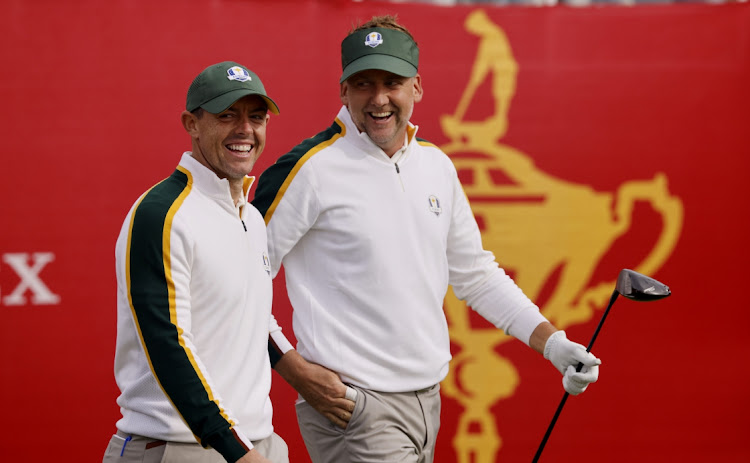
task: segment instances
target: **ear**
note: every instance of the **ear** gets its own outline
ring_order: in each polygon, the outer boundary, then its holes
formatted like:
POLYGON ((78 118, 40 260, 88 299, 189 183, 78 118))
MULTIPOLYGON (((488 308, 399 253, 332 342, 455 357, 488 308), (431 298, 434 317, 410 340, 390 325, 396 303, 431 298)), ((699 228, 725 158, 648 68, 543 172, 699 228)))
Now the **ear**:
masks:
POLYGON ((186 110, 181 113, 181 121, 184 128, 189 133, 192 138, 198 138, 197 118, 194 114, 186 110))
POLYGON ((348 88, 347 81, 344 81, 344 82, 340 84, 340 97, 342 104, 348 107, 348 88))
POLYGON ((415 103, 420 102, 423 96, 423 90, 421 82, 421 77, 418 73, 414 78, 413 82, 414 88, 413 86, 414 92, 414 101, 415 103))

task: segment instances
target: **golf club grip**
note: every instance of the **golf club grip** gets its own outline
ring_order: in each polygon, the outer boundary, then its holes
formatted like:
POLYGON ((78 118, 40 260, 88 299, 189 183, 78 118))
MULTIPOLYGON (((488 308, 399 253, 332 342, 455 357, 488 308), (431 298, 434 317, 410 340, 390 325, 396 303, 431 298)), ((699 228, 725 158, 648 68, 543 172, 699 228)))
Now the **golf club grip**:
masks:
MULTIPOLYGON (((589 343, 588 347, 586 348, 586 352, 590 352, 604 322, 605 321, 610 309, 617 298, 619 294, 617 291, 614 291, 610 299, 609 303, 602 316, 589 343)), ((576 368, 576 372, 580 372, 583 367, 583 363, 579 362, 576 368)))

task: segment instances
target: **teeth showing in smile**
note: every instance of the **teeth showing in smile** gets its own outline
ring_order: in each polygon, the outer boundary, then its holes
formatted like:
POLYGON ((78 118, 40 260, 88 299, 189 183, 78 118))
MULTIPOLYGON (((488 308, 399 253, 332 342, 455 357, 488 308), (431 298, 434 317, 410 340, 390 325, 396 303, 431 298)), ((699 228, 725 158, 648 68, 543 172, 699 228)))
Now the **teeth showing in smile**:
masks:
POLYGON ((371 113, 372 117, 377 118, 384 118, 388 117, 393 113, 391 112, 382 112, 378 113, 371 113))
POLYGON ((254 145, 246 144, 230 144, 226 146, 231 150, 233 151, 248 152, 252 150, 253 146, 254 145))

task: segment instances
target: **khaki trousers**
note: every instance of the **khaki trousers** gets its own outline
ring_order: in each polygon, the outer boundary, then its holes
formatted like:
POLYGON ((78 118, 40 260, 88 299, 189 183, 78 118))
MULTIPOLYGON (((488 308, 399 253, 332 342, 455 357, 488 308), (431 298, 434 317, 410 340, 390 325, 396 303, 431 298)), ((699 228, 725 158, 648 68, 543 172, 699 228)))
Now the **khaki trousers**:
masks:
MULTIPOLYGON (((125 441, 129 435, 119 431, 111 438, 103 459, 103 463, 226 463, 225 459, 216 451, 212 449, 204 449, 199 443, 189 443, 167 442, 130 434, 130 441, 125 441)), ((274 433, 266 439, 252 442, 255 449, 259 451, 264 457, 275 463, 289 463, 287 446, 281 437, 274 433)))
POLYGON ((386 393, 367 390, 352 386, 357 392, 356 405, 346 429, 338 428, 304 401, 297 403, 296 408, 299 428, 313 463, 433 463, 436 439, 440 424, 440 404, 439 384, 421 391, 401 393, 386 393))

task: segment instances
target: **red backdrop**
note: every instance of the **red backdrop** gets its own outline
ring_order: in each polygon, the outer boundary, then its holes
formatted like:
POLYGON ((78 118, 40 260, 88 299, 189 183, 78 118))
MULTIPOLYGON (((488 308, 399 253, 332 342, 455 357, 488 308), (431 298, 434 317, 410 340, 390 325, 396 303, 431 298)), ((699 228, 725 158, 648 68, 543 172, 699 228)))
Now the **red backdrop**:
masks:
MULTIPOLYGON (((338 108, 339 42, 351 25, 374 14, 396 13, 420 42, 425 96, 413 115, 423 137, 446 148, 456 159, 488 244, 521 282, 528 282, 544 311, 566 328, 571 338, 587 343, 619 269, 643 266, 673 289, 673 297, 652 304, 618 301, 594 349, 603 360, 600 381, 582 396, 569 400, 543 455, 547 461, 625 461, 746 462, 750 457, 747 444, 750 378, 745 367, 750 351, 746 329, 750 317, 743 296, 747 251, 750 150, 750 8, 747 4, 574 8, 484 8, 484 15, 475 8, 337 1, 36 1, 3 1, 0 34, 3 159, 0 176, 0 344, 3 355, 0 392, 6 403, 0 428, 0 459, 99 461, 119 414, 112 371, 115 329, 114 242, 122 220, 135 197, 171 172, 190 141, 178 123, 189 81, 208 64, 233 59, 256 69, 283 112, 269 126, 269 142, 256 174, 299 141, 329 125, 338 108), (474 75, 478 82, 464 113, 457 108, 474 75), (479 18, 479 33, 465 21, 479 18)), ((559 373, 519 342, 505 343, 461 307, 451 306, 456 362, 445 395, 437 462, 530 461, 561 396, 559 373), (489 334, 488 345, 468 342, 489 334)), ((296 427, 291 388, 274 376, 275 428, 290 443, 292 462, 308 461, 296 427)), ((290 311, 281 280, 277 279, 275 313, 291 336, 290 311)))

